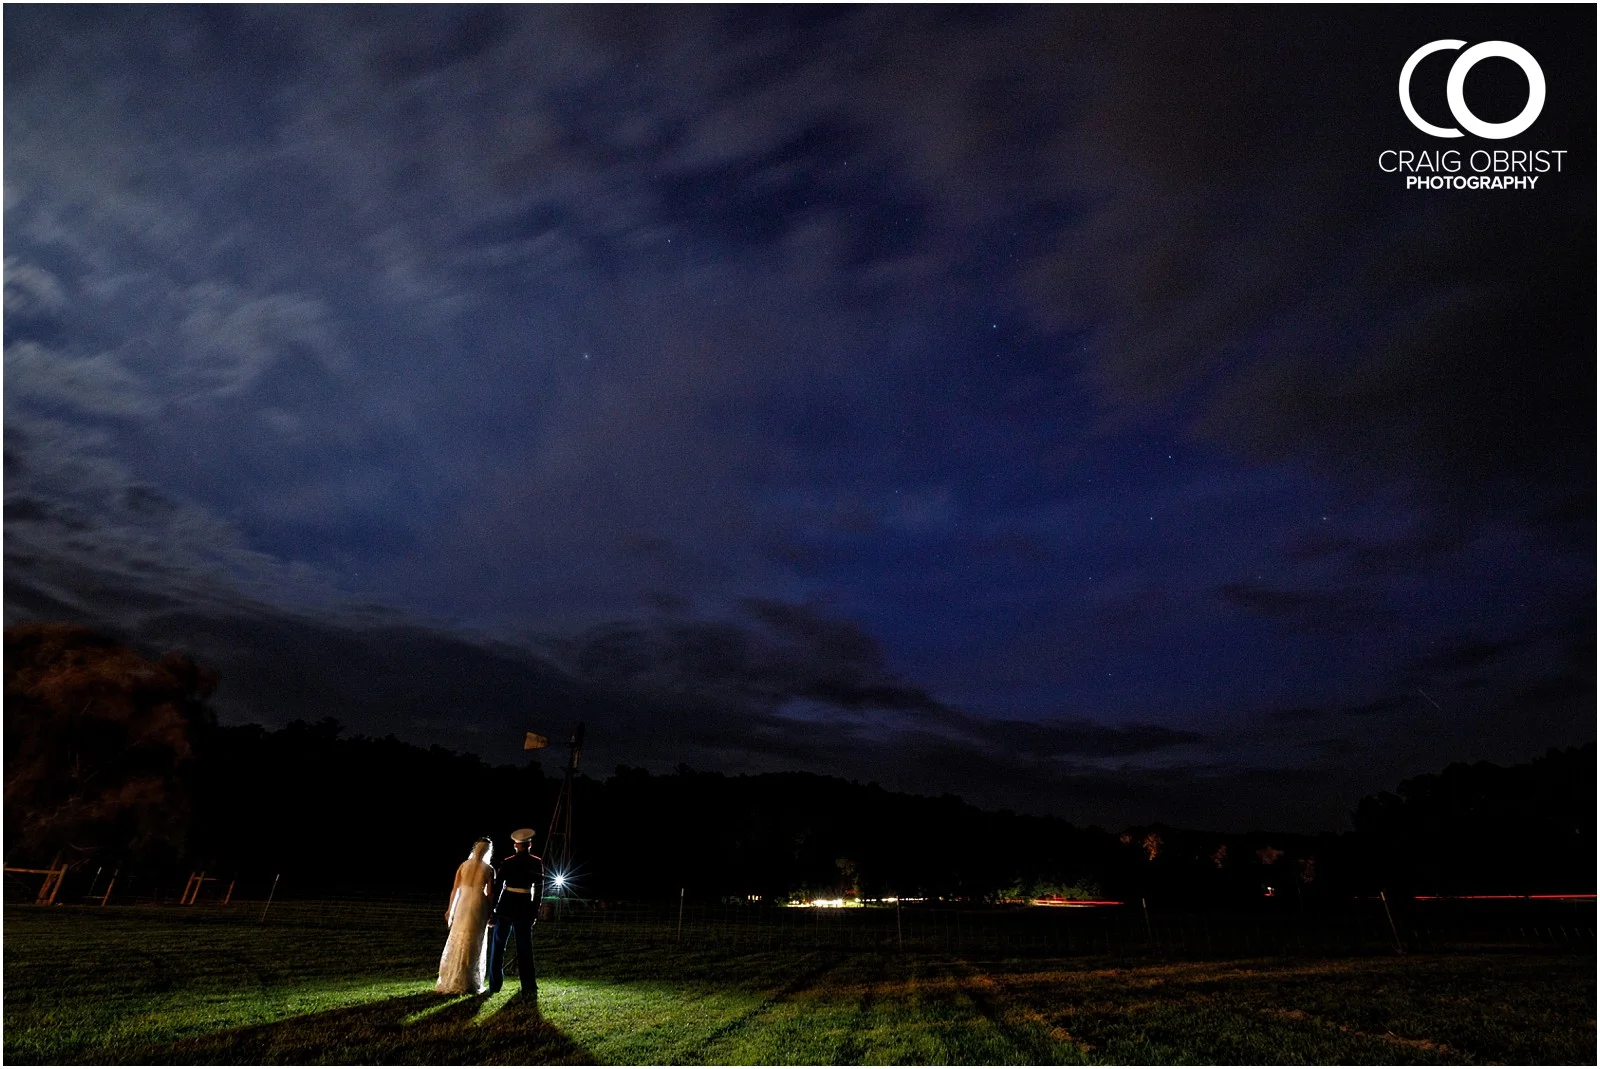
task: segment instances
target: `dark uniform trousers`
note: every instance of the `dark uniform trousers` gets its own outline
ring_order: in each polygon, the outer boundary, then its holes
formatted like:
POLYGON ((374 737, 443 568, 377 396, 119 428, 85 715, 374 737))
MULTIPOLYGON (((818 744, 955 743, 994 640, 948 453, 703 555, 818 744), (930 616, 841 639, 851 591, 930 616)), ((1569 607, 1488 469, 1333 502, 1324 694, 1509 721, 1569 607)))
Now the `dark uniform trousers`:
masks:
POLYGON ((542 897, 543 867, 540 857, 527 853, 514 855, 501 861, 497 874, 501 883, 495 909, 489 965, 489 988, 491 993, 500 991, 504 982, 505 951, 508 939, 515 933, 517 942, 517 960, 522 992, 536 995, 537 989, 532 943, 532 932, 542 897), (510 888, 524 888, 528 893, 520 893, 510 888))

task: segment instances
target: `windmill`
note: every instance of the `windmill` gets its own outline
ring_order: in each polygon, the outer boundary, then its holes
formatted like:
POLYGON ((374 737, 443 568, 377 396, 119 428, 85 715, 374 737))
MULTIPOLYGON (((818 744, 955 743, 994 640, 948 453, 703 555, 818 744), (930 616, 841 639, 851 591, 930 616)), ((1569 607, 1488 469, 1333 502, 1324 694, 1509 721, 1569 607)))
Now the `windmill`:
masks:
MULTIPOLYGON (((572 829, 573 785, 580 762, 586 726, 580 721, 575 727, 569 739, 570 753, 562 784, 552 811, 550 826, 544 846, 544 862, 558 896, 564 891, 571 870, 572 854, 572 829)), ((524 750, 546 748, 549 744, 549 739, 530 732, 525 735, 524 750)))

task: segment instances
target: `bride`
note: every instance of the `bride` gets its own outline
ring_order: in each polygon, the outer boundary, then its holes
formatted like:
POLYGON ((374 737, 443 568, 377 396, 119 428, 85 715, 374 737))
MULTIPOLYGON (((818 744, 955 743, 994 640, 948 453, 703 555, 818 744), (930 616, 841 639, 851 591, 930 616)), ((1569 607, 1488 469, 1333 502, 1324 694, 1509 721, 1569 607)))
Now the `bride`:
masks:
POLYGON ((490 909, 490 890, 494 872, 488 861, 492 851, 492 843, 486 836, 476 842, 469 856, 457 869, 446 916, 450 932, 441 957, 436 992, 450 994, 474 993, 484 992, 488 949, 487 926, 490 909))

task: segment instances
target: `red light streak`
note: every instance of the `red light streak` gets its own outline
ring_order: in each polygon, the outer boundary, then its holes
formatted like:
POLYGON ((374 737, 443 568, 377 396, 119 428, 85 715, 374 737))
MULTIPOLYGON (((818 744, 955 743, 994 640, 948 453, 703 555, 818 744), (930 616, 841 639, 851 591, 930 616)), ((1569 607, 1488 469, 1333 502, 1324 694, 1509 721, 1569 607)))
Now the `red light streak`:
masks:
POLYGON ((1045 899, 1030 899, 1030 905, 1052 907, 1084 907, 1107 906, 1119 906, 1127 904, 1121 901, 1103 900, 1071 900, 1055 898, 1045 899))
POLYGON ((1542 894, 1526 895, 1502 894, 1500 895, 1419 895, 1413 896, 1416 901, 1467 900, 1517 900, 1592 901, 1596 899, 1596 894, 1542 894))

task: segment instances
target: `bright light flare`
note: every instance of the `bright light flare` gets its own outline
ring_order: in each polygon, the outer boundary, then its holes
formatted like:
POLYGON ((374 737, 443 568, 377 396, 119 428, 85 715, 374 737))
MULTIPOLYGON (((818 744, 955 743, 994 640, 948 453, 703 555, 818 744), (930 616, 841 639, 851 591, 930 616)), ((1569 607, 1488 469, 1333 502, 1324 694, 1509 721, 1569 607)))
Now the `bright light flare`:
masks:
POLYGON ((864 904, 855 898, 817 898, 803 901, 794 901, 787 903, 790 907, 801 908, 860 908, 864 904))

